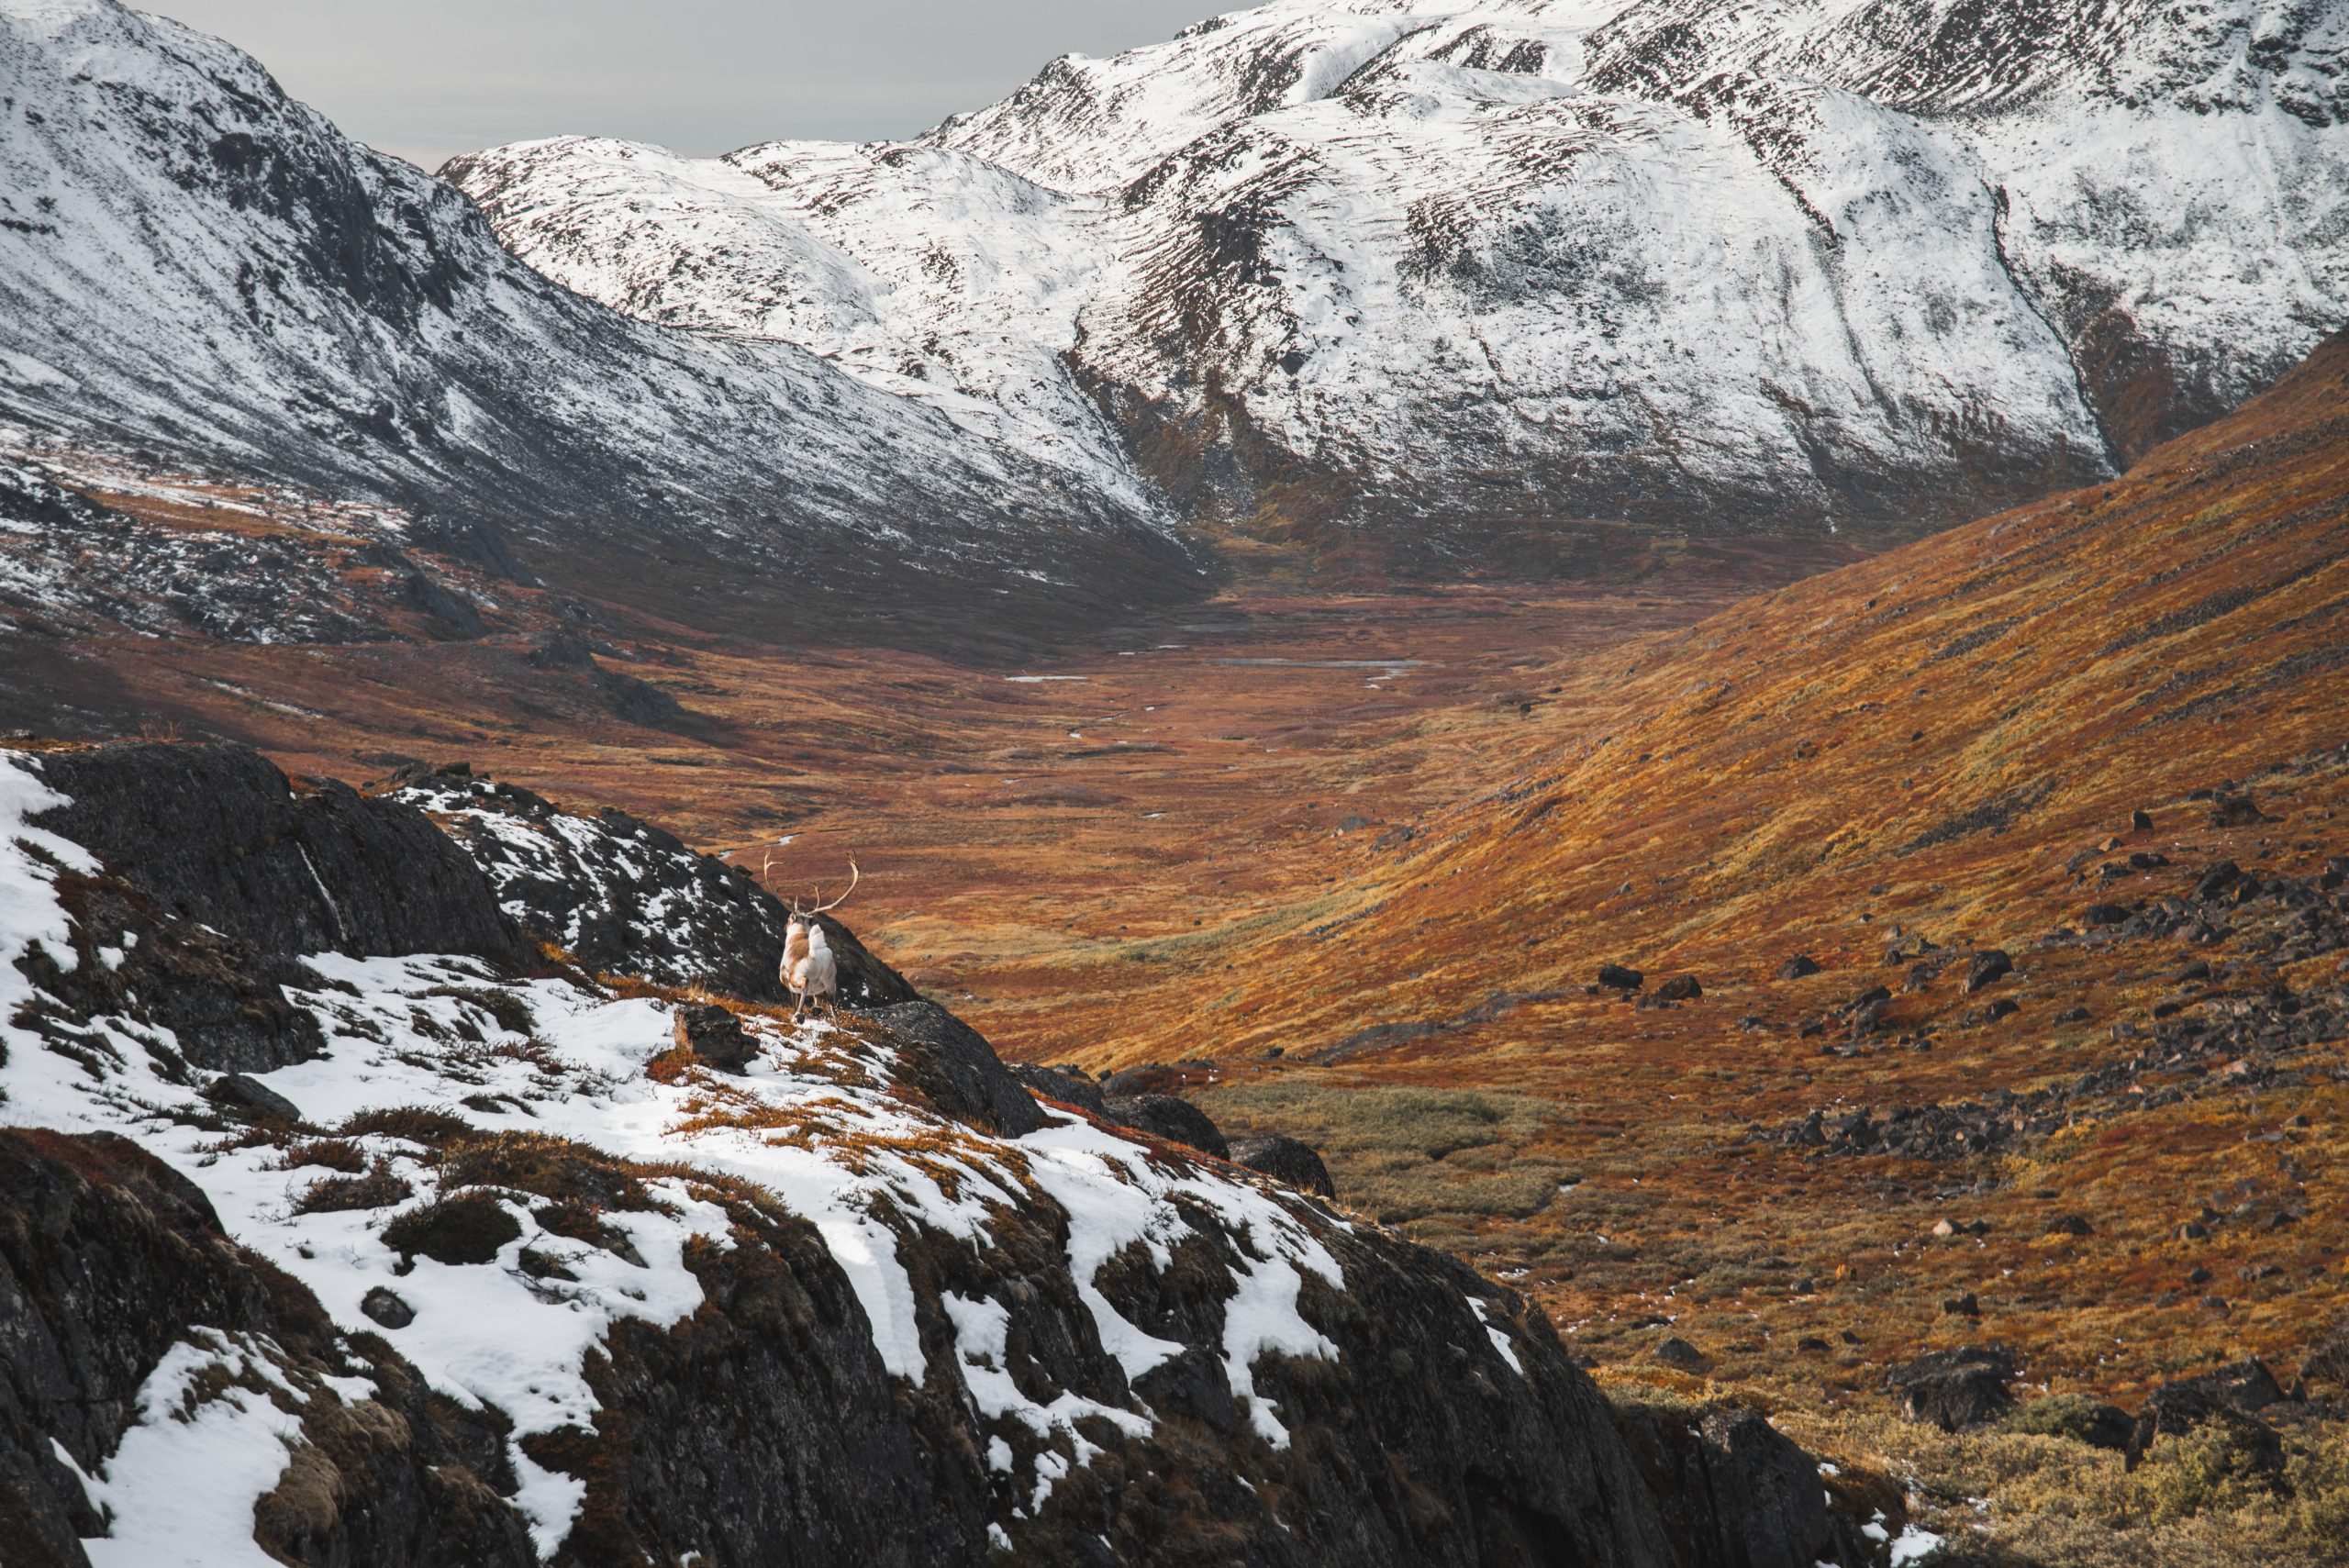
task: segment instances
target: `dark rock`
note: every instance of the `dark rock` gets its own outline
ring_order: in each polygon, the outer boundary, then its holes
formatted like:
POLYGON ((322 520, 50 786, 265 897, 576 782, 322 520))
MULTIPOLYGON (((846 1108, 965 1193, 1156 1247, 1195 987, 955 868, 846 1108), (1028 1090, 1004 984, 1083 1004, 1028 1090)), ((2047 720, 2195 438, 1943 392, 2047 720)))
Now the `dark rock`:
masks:
POLYGON ((2011 973, 2013 967, 2009 954, 2002 950, 1987 950, 1975 953, 1969 963, 1963 989, 1967 994, 1975 993, 1995 983, 2011 973))
POLYGON ((1611 962, 1601 965, 1598 973, 1598 984, 1625 991, 1641 989, 1644 982, 1643 973, 1633 969, 1611 962))
POLYGON ((205 1096, 228 1110, 265 1121, 293 1124, 302 1119, 298 1107, 291 1101, 246 1073, 228 1073, 205 1088, 205 1096))
POLYGON ((2020 1005, 2009 998, 2000 997, 1967 1014, 1968 1020, 1979 1023, 1996 1023, 2021 1011, 2020 1005))
POLYGON ((1932 1353, 1890 1368, 1886 1374, 1887 1385, 1898 1395, 1905 1417, 1954 1432, 1998 1420, 2015 1403, 2008 1386, 2017 1372, 2012 1353, 2001 1346, 1970 1346, 1957 1350, 1932 1353))
POLYGON ((1675 1336, 1664 1340, 1651 1351, 1651 1359, 1661 1364, 1686 1372, 1699 1373, 1711 1366, 1710 1360, 1685 1339, 1675 1336))
POLYGON ((106 865, 175 914, 287 956, 329 951, 362 956, 461 951, 505 961, 527 957, 489 883, 477 867, 413 806, 363 796, 338 781, 314 781, 297 790, 275 766, 243 746, 128 742, 43 756, 43 777, 70 801, 33 819, 93 851, 106 865))
MULTIPOLYGON (((565 812, 529 790, 447 767, 406 770, 393 777, 397 801, 421 808, 489 880, 531 939, 566 951, 584 968, 761 1002, 789 1001, 779 974, 788 909, 747 873, 626 813, 607 808, 587 815, 565 812)), ((841 1004, 861 1008, 918 1000, 918 991, 867 949, 834 915, 818 916, 835 955, 841 1004)))
POLYGON ((396 1330, 413 1322, 416 1316, 414 1309, 401 1297, 390 1289, 380 1285, 369 1289, 362 1299, 360 1309, 364 1315, 384 1328, 396 1330))
POLYGON ((1807 954, 1798 954, 1782 964, 1776 973, 1780 980, 1795 980, 1820 973, 1821 967, 1815 959, 1807 954))
POLYGON ((1014 1138, 1045 1125, 1044 1113, 982 1034, 936 1003, 921 998, 874 1009, 868 1015, 910 1045, 899 1057, 899 1076, 921 1089, 941 1114, 1014 1138))
POLYGON ((1262 1134, 1240 1140, 1230 1146, 1230 1161, 1297 1188, 1335 1199, 1335 1185, 1320 1155, 1308 1145, 1294 1138, 1277 1134, 1262 1134))
POLYGON ((1009 1064, 1013 1075, 1035 1096, 1074 1106, 1103 1120, 1110 1119, 1101 1088, 1079 1069, 1028 1063, 1009 1064))
POLYGON ((1173 1142, 1182 1143, 1219 1158, 1228 1158, 1230 1148, 1208 1115, 1187 1101, 1167 1094, 1146 1094, 1129 1097, 1106 1096, 1105 1105, 1111 1118, 1119 1124, 1173 1142))
POLYGON ((1683 1410, 1626 1402, 1616 1408, 1616 1422, 1649 1485, 1658 1498, 1680 1562, 1709 1568, 1810 1568, 1823 1561, 1854 1561, 1840 1551, 1816 1460, 1756 1413, 1738 1406, 1712 1406, 1693 1422, 1683 1410))
POLYGON ((2098 903, 2088 906, 2083 914, 2083 923, 2091 928, 2118 926, 2129 920, 2134 912, 2126 906, 2111 903, 2098 903))
POLYGON ((2132 831, 2151 831, 2154 825, 2153 817, 2150 813, 2143 809, 2132 811, 2132 831))
POLYGON ((2259 809, 2248 792, 2239 795, 2220 795, 2213 803, 2208 819, 2210 826, 2220 828, 2244 826, 2269 820, 2269 817, 2259 809))
POLYGON ((1687 974, 1674 977, 1664 982, 1654 994, 1659 1000, 1673 1002, 1692 1000, 1702 996, 1702 987, 1697 976, 1687 974))
POLYGON ((732 1012, 721 1006, 688 1004, 678 1006, 674 1018, 674 1035, 677 1047, 689 1051, 701 1061, 723 1071, 739 1073, 746 1068, 757 1050, 754 1040, 732 1012))
POLYGON ((472 1568, 533 1568, 539 1560, 522 1517, 498 1496, 514 1490, 500 1436, 475 1414, 436 1394, 388 1344, 374 1340, 364 1362, 349 1362, 327 1313, 296 1282, 226 1240, 203 1194, 184 1177, 120 1137, 0 1129, 0 1538, 12 1568, 82 1568, 88 1562, 78 1540, 106 1529, 61 1452, 84 1472, 98 1473, 137 1416, 140 1386, 166 1352, 200 1331, 266 1336, 283 1357, 276 1373, 296 1388, 322 1376, 362 1373, 372 1385, 364 1394, 284 1396, 312 1464, 289 1470, 252 1507, 256 1544, 278 1562, 393 1568, 462 1562, 472 1568), (305 1507, 300 1476, 330 1490, 330 1507, 305 1507))
POLYGON ((1145 1094, 1163 1094, 1172 1092, 1181 1084, 1184 1077, 1179 1068, 1167 1063, 1148 1063, 1111 1073, 1099 1081, 1102 1095, 1117 1098, 1130 1097, 1145 1094))

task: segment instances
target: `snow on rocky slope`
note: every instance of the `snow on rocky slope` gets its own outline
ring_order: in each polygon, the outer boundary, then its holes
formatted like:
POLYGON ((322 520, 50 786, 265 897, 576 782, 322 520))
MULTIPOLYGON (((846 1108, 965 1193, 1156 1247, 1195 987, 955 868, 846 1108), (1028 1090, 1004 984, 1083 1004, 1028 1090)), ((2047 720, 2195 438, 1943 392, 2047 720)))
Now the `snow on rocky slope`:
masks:
POLYGON ((838 597, 959 601, 974 613, 1128 602, 1186 591, 1197 573, 1139 487, 1094 487, 783 341, 662 331, 604 308, 515 261, 463 196, 403 163, 361 148, 281 91, 260 64, 217 40, 105 0, 0 0, 0 436, 19 449, 46 436, 406 508, 419 517, 513 526, 543 574, 589 584, 625 580, 645 606, 700 620, 772 622, 789 612, 778 587, 838 597))
POLYGON ((1935 0, 1276 0, 1109 60, 1059 59, 1012 96, 905 144, 772 143, 707 161, 591 138, 513 145, 451 163, 509 247, 542 272, 624 311, 742 341, 788 340, 1117 495, 1143 474, 1190 514, 1301 521, 1334 506, 1353 520, 1581 517, 1729 527, 1956 517, 2106 472, 2264 386, 2349 311, 2349 9, 2334 0, 2108 0, 2075 6, 1935 0))
MULTIPOLYGON (((0 753, 0 1528, 38 1563, 753 1562, 975 1563, 998 1548, 1039 1561, 1174 1562, 1208 1530, 1223 1561, 1255 1564, 1719 1562, 1724 1530, 1755 1561, 1869 1561, 1867 1540, 1829 1517, 1812 1462, 1751 1413, 1660 1427, 1663 1459, 1637 1459, 1540 1312, 1465 1269, 1241 1170, 1029 1098, 981 1040, 921 1001, 794 1026, 780 1010, 697 1003, 639 979, 600 981, 544 959, 510 922, 463 817, 490 808, 446 775, 426 787, 446 832, 405 801, 284 776, 239 748, 128 744, 0 753), (1657 1492, 1664 1473, 1715 1475, 1694 1502, 1657 1492)), ((616 865, 664 852, 636 823, 524 811, 500 835, 558 834, 580 853, 531 863, 594 897, 616 865)), ((722 921, 662 925, 726 944, 722 921)), ((510 875, 502 891, 525 916, 540 906, 510 875)))

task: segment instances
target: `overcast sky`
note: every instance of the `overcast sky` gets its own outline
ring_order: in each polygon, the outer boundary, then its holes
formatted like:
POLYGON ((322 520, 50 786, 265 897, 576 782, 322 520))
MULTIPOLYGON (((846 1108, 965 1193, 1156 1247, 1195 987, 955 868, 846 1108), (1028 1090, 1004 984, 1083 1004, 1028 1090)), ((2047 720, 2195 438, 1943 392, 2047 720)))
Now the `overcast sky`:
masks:
POLYGON ((355 138, 431 168, 451 154, 518 139, 569 133, 607 134, 705 155, 784 136, 859 139, 904 136, 1004 95, 1060 53, 1104 54, 1162 39, 1199 17, 1240 7, 1244 0, 130 0, 228 40, 259 58, 290 93, 322 111, 355 138))

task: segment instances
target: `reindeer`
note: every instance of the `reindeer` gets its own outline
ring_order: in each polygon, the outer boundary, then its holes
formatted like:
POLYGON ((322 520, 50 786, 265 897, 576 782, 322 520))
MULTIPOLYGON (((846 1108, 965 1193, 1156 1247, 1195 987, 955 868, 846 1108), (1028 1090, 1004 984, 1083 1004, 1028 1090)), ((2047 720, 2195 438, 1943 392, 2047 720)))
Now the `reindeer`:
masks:
MULTIPOLYGON (((795 899, 790 907, 780 969, 781 981, 796 996, 794 1022, 798 1020, 811 998, 822 998, 831 1018, 837 1022, 838 964, 818 917, 837 907, 854 891, 862 873, 851 857, 852 882, 840 897, 805 908, 795 899)), ((771 851, 762 871, 763 880, 771 865, 771 851)), ((815 896, 821 898, 820 887, 815 896)))

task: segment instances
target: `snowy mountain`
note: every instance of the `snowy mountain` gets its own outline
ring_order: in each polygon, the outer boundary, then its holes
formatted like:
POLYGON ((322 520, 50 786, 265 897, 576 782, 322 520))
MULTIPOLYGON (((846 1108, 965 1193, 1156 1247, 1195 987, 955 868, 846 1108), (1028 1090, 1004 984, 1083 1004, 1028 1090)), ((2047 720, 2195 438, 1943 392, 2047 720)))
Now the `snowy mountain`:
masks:
POLYGON ((1063 57, 1008 99, 903 144, 774 143, 705 161, 592 138, 515 145, 451 163, 511 250, 550 276, 629 314, 749 345, 788 341, 1120 497, 1147 478, 1186 514, 1280 527, 1335 517, 1421 530, 1500 520, 1596 517, 1720 528, 1958 518, 2115 468, 2263 387, 2349 312, 2349 6, 2249 0, 2102 0, 2080 6, 1935 0, 1276 0, 1107 61, 1063 57))
POLYGON ((510 526, 536 570, 585 587, 624 584, 638 605, 691 621, 760 625, 827 609, 1030 614, 1040 605, 1081 608, 1186 592, 1197 573, 1141 488, 1089 486, 910 400, 888 395, 788 342, 662 331, 604 308, 515 261, 460 193, 351 142, 228 45, 104 0, 0 0, 0 425, 355 499, 375 498, 428 518, 510 526))
POLYGON ((740 920, 747 879, 624 818, 579 817, 451 774, 422 784, 448 835, 412 803, 284 775, 236 747, 0 748, 0 1521, 12 1562, 92 1568, 329 1562, 364 1568, 662 1562, 1186 1563, 1212 1538, 1217 1562, 1282 1567, 1567 1562, 1669 1568, 1730 1561, 1878 1562, 1867 1515, 1823 1494, 1818 1463, 1750 1410, 1610 1409, 1538 1307, 1467 1269, 1253 1172, 1028 1094, 977 1035, 927 1000, 842 1011, 837 1022, 577 968, 528 939, 586 903, 695 941, 709 972, 763 934, 740 920))

